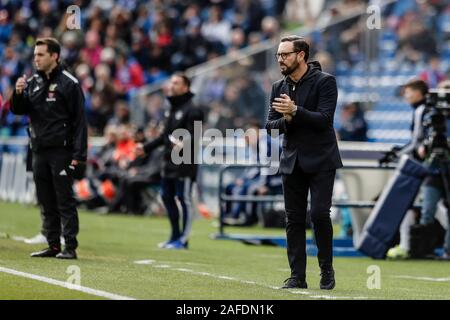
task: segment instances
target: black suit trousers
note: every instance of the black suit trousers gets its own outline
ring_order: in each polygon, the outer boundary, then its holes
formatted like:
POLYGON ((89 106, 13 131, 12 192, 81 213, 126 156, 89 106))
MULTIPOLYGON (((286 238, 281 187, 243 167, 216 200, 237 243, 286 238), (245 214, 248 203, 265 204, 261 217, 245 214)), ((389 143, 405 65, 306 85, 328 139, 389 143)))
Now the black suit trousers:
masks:
POLYGON ((309 191, 311 195, 311 201, 310 212, 316 241, 318 249, 318 254, 319 266, 322 268, 327 268, 332 266, 332 248, 333 230, 330 216, 330 212, 334 182, 336 169, 314 173, 306 173, 297 164, 291 174, 283 175, 283 191, 284 195, 286 216, 287 252, 289 263, 291 270, 291 277, 295 277, 301 279, 305 279, 306 273, 306 217, 308 201, 308 195, 309 191))

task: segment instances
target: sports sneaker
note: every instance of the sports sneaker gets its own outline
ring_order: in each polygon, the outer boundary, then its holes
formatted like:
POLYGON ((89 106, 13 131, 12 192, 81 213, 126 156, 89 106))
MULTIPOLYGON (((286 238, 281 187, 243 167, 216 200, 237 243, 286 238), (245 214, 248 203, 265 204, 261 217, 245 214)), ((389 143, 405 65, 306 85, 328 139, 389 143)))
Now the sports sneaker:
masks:
POLYGON ((408 252, 404 249, 399 246, 401 245, 398 245, 388 250, 387 254, 387 258, 392 259, 405 259, 409 258, 409 256, 408 252))
POLYGON ((183 249, 187 249, 187 242, 185 243, 179 240, 177 240, 168 244, 165 248, 168 249, 174 249, 178 250, 183 249))
POLYGON ((230 217, 226 217, 223 219, 223 223, 224 225, 235 226, 241 226, 245 224, 246 220, 246 218, 242 215, 237 218, 230 217))
POLYGON ((176 240, 167 240, 167 241, 159 243, 158 246, 158 248, 165 248, 170 244, 176 240))
POLYGON ((446 261, 450 261, 450 251, 446 250, 446 252, 445 250, 442 256, 441 259, 446 261))

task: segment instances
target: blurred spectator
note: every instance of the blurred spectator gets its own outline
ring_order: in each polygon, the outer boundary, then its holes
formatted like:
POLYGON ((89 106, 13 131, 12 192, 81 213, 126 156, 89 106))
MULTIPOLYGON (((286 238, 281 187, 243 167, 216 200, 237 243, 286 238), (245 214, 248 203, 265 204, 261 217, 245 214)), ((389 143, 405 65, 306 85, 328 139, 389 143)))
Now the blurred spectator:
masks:
MULTIPOLYGON (((31 14, 29 10, 23 8, 17 11, 16 11, 14 15, 13 26, 14 33, 18 34, 19 39, 23 39, 24 41, 29 37, 32 35, 32 30, 30 24, 28 20, 30 14, 31 14)), ((0 24, 1 26, 1 21, 0 24)))
POLYGON ((317 19, 323 10, 324 5, 326 1, 322 0, 289 0, 286 6, 286 20, 295 22, 302 24, 300 25, 313 26, 316 24, 317 19))
POLYGON ((261 106, 265 104, 265 93, 257 82, 256 79, 252 78, 249 74, 245 74, 240 78, 236 80, 235 84, 238 89, 238 100, 235 105, 235 110, 236 116, 241 117, 245 121, 249 121, 250 119, 254 119, 262 123, 265 121, 265 114, 261 110, 261 106))
POLYGON ((164 104, 164 99, 160 94, 156 93, 149 95, 146 99, 146 104, 145 123, 149 123, 150 121, 154 121, 157 123, 163 120, 164 112, 163 108, 164 104))
MULTIPOLYGON (((108 66, 111 75, 112 77, 115 73, 116 69, 115 61, 116 57, 116 53, 115 50, 111 47, 106 47, 102 49, 100 56, 100 61, 108 66)), ((84 62, 88 63, 88 60, 84 62)))
POLYGON ((231 23, 227 20, 223 18, 222 11, 219 6, 212 6, 209 10, 208 20, 202 25, 201 31, 203 36, 210 41, 219 41, 222 45, 227 46, 231 40, 229 36, 231 29, 231 23))
POLYGON ((436 88, 440 82, 445 80, 446 79, 446 75, 442 72, 440 70, 440 60, 438 56, 431 56, 428 61, 428 69, 420 73, 419 78, 423 80, 428 84, 429 88, 436 88))
POLYGON ((256 31, 259 31, 261 27, 261 22, 264 17, 263 9, 259 0, 236 0, 235 3, 234 17, 233 18, 234 26, 238 26, 242 28, 245 34, 256 31))
POLYGON ((120 54, 116 58, 116 73, 114 81, 115 87, 118 92, 123 95, 128 94, 129 90, 137 88, 144 84, 144 76, 143 71, 140 65, 133 59, 127 60, 127 56, 120 54))
POLYGON ((232 30, 230 39, 231 37, 230 45, 228 49, 228 52, 241 49, 245 46, 245 42, 246 40, 244 32, 241 28, 236 28, 232 30))
POLYGON ((79 50, 77 40, 77 33, 73 31, 68 31, 63 34, 62 37, 61 59, 66 65, 70 66, 74 66, 77 60, 78 60, 79 50))
POLYGON ((177 51, 173 55, 171 59, 171 64, 174 70, 182 71, 188 68, 196 65, 206 61, 208 51, 210 50, 211 44, 202 36, 200 28, 200 24, 196 22, 197 23, 192 23, 187 27, 186 32, 180 36, 177 40, 177 51))
POLYGON ((117 126, 120 125, 128 125, 129 123, 130 118, 129 109, 127 102, 124 100, 119 100, 115 102, 114 109, 114 116, 108 120, 108 126, 113 125, 117 126))
POLYGON ((223 133, 225 133, 227 129, 236 127, 233 121, 234 115, 230 109, 230 108, 226 107, 221 103, 217 101, 212 101, 209 106, 209 112, 206 117, 207 121, 207 128, 214 128, 219 130, 223 133))
POLYGON ((364 113, 357 102, 353 102, 345 105, 342 108, 340 119, 340 127, 338 131, 338 136, 341 141, 367 141, 367 125, 366 121, 364 117, 364 113))
POLYGON ((263 39, 268 40, 272 40, 276 41, 278 36, 279 36, 280 28, 279 22, 273 17, 269 16, 263 18, 261 24, 261 31, 263 39))
POLYGON ((424 24, 414 12, 408 12, 402 20, 399 26, 398 33, 399 39, 399 43, 398 45, 404 58, 407 61, 415 63, 424 58, 429 58, 429 57, 437 54, 437 44, 434 36, 431 31, 426 29, 424 24))
POLYGON ((100 58, 101 54, 103 48, 100 43, 100 37, 97 31, 93 30, 89 30, 86 34, 85 40, 86 44, 86 47, 81 50, 81 54, 86 57, 88 63, 91 68, 95 68, 100 62, 100 58))
POLYGON ((114 87, 112 83, 111 74, 110 68, 105 64, 101 63, 95 67, 94 73, 96 80, 93 88, 94 92, 98 93, 101 99, 101 103, 104 109, 104 114, 109 117, 111 117, 113 113, 113 109, 114 103, 116 99, 116 93, 114 87))
POLYGON ((317 60, 321 64, 322 68, 323 71, 331 74, 335 74, 335 63, 332 56, 328 52, 324 51, 319 51, 314 55, 313 60, 317 60))
POLYGON ((158 24, 155 31, 155 42, 158 47, 163 48, 167 47, 172 44, 172 33, 169 26, 167 22, 163 22, 159 24, 158 24))
POLYGON ((101 95, 97 92, 93 92, 89 99, 89 103, 86 103, 86 116, 88 124, 88 131, 91 136, 98 136, 103 134, 103 130, 107 123, 109 118, 102 101, 101 95))
POLYGON ((0 10, 0 43, 7 43, 11 35, 12 29, 13 31, 13 26, 11 22, 9 20, 9 14, 7 10, 0 10))
POLYGON ((198 94, 199 98, 201 104, 209 104, 213 101, 220 101, 223 97, 226 84, 226 80, 223 73, 223 69, 216 69, 211 75, 208 79, 203 88, 198 94))
POLYGON ((0 60, 1 72, 1 77, 0 82, 2 87, 11 87, 15 82, 17 78, 21 76, 24 68, 23 64, 20 61, 17 54, 12 47, 8 46, 4 50, 3 54, 0 60))
POLYGON ((89 163, 93 164, 93 168, 94 172, 90 175, 96 174, 96 171, 102 171, 106 169, 106 167, 110 166, 111 162, 118 138, 117 131, 117 127, 112 125, 105 128, 104 133, 105 143, 100 149, 94 157, 88 160, 89 163))
POLYGON ((53 2, 53 3, 49 0, 41 0, 38 4, 38 10, 39 14, 38 23, 39 27, 48 27, 48 28, 53 30, 57 27, 59 23, 58 14, 56 6, 56 2, 53 2))
POLYGON ((75 72, 77 78, 85 95, 86 96, 91 90, 94 85, 94 81, 92 77, 91 76, 90 71, 91 71, 88 65, 84 64, 79 64, 76 69, 75 72))

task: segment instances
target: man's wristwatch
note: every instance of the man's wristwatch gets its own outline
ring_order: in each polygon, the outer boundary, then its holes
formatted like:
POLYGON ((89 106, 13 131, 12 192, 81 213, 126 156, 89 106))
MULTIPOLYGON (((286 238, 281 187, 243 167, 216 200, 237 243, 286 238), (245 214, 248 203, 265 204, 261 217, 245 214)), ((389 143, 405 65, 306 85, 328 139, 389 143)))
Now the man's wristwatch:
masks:
POLYGON ((295 109, 292 113, 292 116, 295 116, 298 109, 298 107, 299 106, 295 105, 295 109))

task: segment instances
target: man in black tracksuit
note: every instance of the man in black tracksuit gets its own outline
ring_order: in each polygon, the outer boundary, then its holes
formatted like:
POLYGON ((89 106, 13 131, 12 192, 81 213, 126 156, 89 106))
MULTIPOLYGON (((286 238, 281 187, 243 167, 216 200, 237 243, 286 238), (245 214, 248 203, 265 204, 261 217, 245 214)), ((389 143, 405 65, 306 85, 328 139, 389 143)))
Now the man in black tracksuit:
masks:
POLYGON ((46 237, 49 245, 47 249, 38 252, 32 253, 31 257, 54 257, 64 259, 76 259, 77 237, 79 226, 77 209, 72 187, 73 177, 87 157, 87 129, 84 112, 84 97, 77 79, 59 65, 60 46, 56 39, 50 38, 37 39, 34 54, 34 60, 37 71, 30 79, 26 80, 25 76, 18 79, 11 100, 11 111, 15 114, 28 115, 30 119, 30 144, 32 152, 32 164, 38 202, 41 209, 41 216, 43 221, 42 232, 46 237), (61 252, 60 236, 62 232, 65 240, 65 249, 61 252))
POLYGON ((190 91, 190 80, 183 74, 179 73, 172 76, 169 83, 169 92, 168 99, 170 103, 170 109, 165 116, 165 126, 161 135, 143 146, 138 144, 137 154, 141 156, 160 146, 164 145, 161 188, 163 201, 166 208, 171 225, 171 235, 168 241, 159 244, 159 248, 176 249, 187 249, 193 218, 193 207, 191 199, 192 185, 196 178, 198 165, 194 159, 199 149, 199 140, 194 135, 194 122, 198 120, 200 126, 203 119, 203 112, 197 107, 193 105, 192 99, 194 95, 190 91), (182 227, 180 228, 178 207, 175 198, 177 198, 182 208, 182 227), (185 134, 175 138, 177 128, 183 130, 185 134), (178 155, 184 160, 179 163, 173 156, 178 155), (187 158, 184 152, 188 152, 187 158))
POLYGON ((333 231, 330 216, 330 210, 336 169, 342 166, 333 125, 333 121, 337 98, 336 80, 332 75, 322 72, 319 62, 308 62, 309 46, 303 38, 295 36, 282 38, 278 49, 277 58, 281 71, 285 78, 274 83, 272 88, 269 112, 266 128, 271 135, 271 129, 277 129, 284 137, 279 172, 282 174, 286 216, 287 252, 292 275, 287 279, 283 288, 307 288, 306 278, 306 247, 305 230, 308 193, 311 193, 311 214, 318 251, 318 257, 321 274, 320 289, 333 289, 335 285, 334 272, 332 265, 332 243, 333 231))

